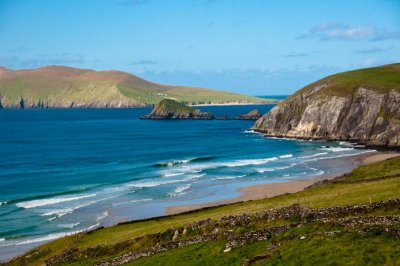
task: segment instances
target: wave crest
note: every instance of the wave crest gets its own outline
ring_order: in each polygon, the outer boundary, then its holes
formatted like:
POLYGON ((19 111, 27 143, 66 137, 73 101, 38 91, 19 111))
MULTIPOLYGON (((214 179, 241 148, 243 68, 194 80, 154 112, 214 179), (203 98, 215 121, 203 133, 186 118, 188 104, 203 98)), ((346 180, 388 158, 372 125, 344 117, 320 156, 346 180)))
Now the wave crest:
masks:
POLYGON ((154 164, 155 167, 170 167, 181 164, 186 164, 196 162, 206 161, 211 160, 217 158, 213 156, 206 156, 204 157, 200 157, 189 159, 178 160, 174 160, 167 162, 163 162, 154 164))
POLYGON ((55 204, 59 203, 72 201, 87 198, 96 196, 96 194, 89 194, 91 195, 86 195, 71 197, 64 197, 54 198, 35 200, 17 203, 16 206, 19 207, 27 209, 32 208, 55 204))

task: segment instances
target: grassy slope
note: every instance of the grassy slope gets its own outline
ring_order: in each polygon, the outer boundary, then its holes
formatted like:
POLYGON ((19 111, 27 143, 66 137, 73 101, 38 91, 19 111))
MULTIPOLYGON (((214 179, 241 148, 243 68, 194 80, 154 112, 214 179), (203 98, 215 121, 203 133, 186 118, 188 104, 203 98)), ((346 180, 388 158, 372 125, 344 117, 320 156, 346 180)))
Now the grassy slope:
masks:
POLYGON ((195 111, 195 109, 189 106, 184 105, 173 100, 169 99, 163 99, 155 106, 155 110, 158 111, 164 112, 183 113, 190 113, 195 111))
MULTIPOLYGON (((324 237, 315 237, 303 240, 294 240, 285 244, 270 258, 258 262, 252 265, 279 265, 286 266, 309 265, 369 265, 373 266, 380 265, 398 265, 400 258, 400 250, 398 239, 392 238, 381 238, 371 235, 364 236, 343 234, 343 235, 328 238, 324 237)), ((254 242, 234 249, 228 253, 222 253, 225 247, 226 242, 222 241, 209 241, 211 242, 197 244, 157 254, 153 256, 139 259, 125 265, 135 266, 160 265, 170 266, 181 265, 242 265, 247 258, 264 253, 270 241, 264 241, 254 242)))
POLYGON ((115 71, 97 71, 56 66, 51 66, 32 70, 0 71, 0 96, 5 97, 1 102, 18 106, 19 102, 22 97, 36 103, 40 102, 51 103, 58 103, 64 101, 90 103, 118 101, 133 105, 154 104, 166 97, 189 103, 207 102, 217 103, 241 101, 242 102, 266 102, 269 100, 240 94, 222 91, 199 88, 173 86, 169 86, 153 83, 123 72, 115 71))
POLYGON ((381 92, 385 92, 391 89, 395 89, 400 90, 400 63, 396 64, 393 64, 370 68, 360 69, 336 74, 326 77, 311 84, 296 92, 296 94, 304 92, 313 87, 327 83, 327 87, 320 91, 320 93, 340 96, 344 96, 354 92, 357 88, 362 87, 374 89, 381 92))
MULTIPOLYGON (((114 226, 99 230, 91 233, 67 237, 53 241, 33 250, 29 254, 38 253, 34 259, 24 260, 32 265, 39 265, 51 255, 61 252, 68 242, 75 238, 79 239, 75 245, 79 250, 83 250, 100 245, 106 249, 118 243, 150 234, 167 231, 171 228, 178 228, 198 220, 210 218, 217 219, 223 216, 262 211, 267 209, 283 207, 298 203, 312 207, 330 207, 340 205, 360 204, 396 198, 400 196, 400 175, 399 171, 400 157, 358 168, 345 178, 351 181, 357 179, 357 183, 339 183, 323 185, 296 193, 283 195, 267 199, 229 205, 197 211, 189 213, 114 226), (392 178, 384 179, 375 179, 387 176, 392 176, 392 178), (366 183, 363 179, 370 179, 366 183)), ((158 261, 177 261, 181 253, 190 252, 187 263, 192 263, 196 260, 203 264, 210 260, 210 254, 213 254, 224 262, 228 262, 230 257, 235 260, 235 256, 246 257, 252 256, 261 246, 265 248, 266 243, 260 242, 253 247, 244 246, 227 255, 221 252, 226 242, 217 241, 210 244, 200 244, 170 251, 147 258, 142 258, 132 265, 149 265, 158 261)), ((328 255, 332 257, 345 252, 343 248, 351 246, 355 261, 361 260, 363 252, 369 252, 370 245, 361 245, 362 249, 358 251, 356 247, 349 245, 357 241, 363 244, 364 240, 349 238, 345 235, 332 240, 332 247, 330 241, 323 245, 316 239, 306 241, 314 253, 307 249, 298 249, 295 241, 280 251, 282 261, 289 261, 291 256, 301 257, 306 261, 318 263, 319 255, 336 246, 340 252, 328 255), (310 254, 314 254, 314 261, 309 258, 310 254)), ((382 239, 375 236, 366 236, 368 241, 374 241, 381 246, 373 252, 381 254, 384 250, 388 250, 388 256, 392 256, 394 251, 400 252, 398 245, 393 246, 391 240, 382 239)), ((103 258, 99 254, 99 257, 87 258, 73 262, 77 265, 83 265, 103 258)), ((120 254, 139 248, 133 244, 120 254)), ((23 257, 13 261, 10 265, 17 265, 21 263, 23 257)), ((140 244, 146 247, 145 242, 140 244)), ((398 213, 399 209, 393 212, 398 213)))

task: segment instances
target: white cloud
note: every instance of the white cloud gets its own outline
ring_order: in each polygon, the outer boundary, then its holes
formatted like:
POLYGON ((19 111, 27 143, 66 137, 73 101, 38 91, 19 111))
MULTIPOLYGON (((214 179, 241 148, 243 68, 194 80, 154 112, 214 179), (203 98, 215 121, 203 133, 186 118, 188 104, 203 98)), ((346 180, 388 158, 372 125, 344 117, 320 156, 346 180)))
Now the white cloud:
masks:
POLYGON ((309 32, 298 37, 298 39, 313 38, 319 39, 320 41, 335 40, 350 40, 354 41, 361 40, 380 41, 392 39, 400 39, 400 31, 390 31, 386 29, 377 28, 369 25, 357 26, 352 27, 344 24, 338 23, 322 23, 309 30, 309 32))
POLYGON ((376 47, 372 47, 367 49, 360 49, 356 51, 356 53, 363 54, 369 54, 382 52, 391 50, 392 48, 393 50, 393 46, 385 48, 378 47, 374 46, 376 47))

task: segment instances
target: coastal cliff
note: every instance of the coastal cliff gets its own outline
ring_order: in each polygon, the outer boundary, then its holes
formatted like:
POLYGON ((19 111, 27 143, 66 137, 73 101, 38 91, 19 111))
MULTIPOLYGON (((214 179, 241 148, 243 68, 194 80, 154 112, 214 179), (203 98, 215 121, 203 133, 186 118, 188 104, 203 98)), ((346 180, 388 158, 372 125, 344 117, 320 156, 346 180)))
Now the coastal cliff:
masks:
POLYGON ((200 110, 187 106, 183 104, 170 99, 164 99, 158 103, 154 108, 150 114, 140 117, 143 119, 199 119, 210 120, 214 119, 213 113, 205 112, 201 112, 200 110))
POLYGON ((350 141, 371 146, 400 147, 400 63, 373 68, 363 69, 341 73, 322 79, 305 87, 277 105, 268 113, 256 121, 252 129, 272 137, 281 137, 307 139, 341 140, 350 141))

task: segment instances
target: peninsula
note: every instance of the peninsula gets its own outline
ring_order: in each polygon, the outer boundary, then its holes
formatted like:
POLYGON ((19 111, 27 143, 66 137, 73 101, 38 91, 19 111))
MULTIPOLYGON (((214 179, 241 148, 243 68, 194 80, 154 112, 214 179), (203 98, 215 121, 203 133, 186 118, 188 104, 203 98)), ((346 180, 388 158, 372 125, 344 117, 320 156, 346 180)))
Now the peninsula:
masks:
POLYGON ((98 71, 61 66, 48 66, 35 69, 11 70, 0 66, 0 108, 128 108, 152 106, 164 98, 168 98, 183 102, 188 105, 205 104, 251 104, 274 103, 278 101, 224 91, 182 86, 165 85, 151 82, 125 72, 117 71, 98 71))

